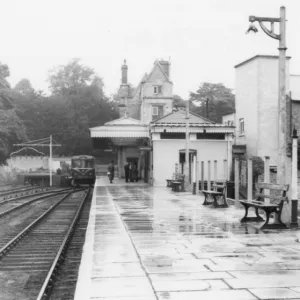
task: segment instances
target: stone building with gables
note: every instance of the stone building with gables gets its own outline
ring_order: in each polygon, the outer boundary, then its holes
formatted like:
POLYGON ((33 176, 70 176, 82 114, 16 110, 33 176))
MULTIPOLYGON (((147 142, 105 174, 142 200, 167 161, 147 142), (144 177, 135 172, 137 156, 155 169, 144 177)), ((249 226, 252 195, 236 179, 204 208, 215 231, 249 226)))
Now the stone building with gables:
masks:
MULTIPOLYGON (((135 163, 138 167, 140 180, 159 186, 165 185, 165 179, 170 178, 175 169, 175 164, 182 165, 185 161, 186 123, 189 122, 188 140, 190 151, 190 157, 195 157, 200 161, 215 160, 222 161, 226 159, 230 164, 231 158, 232 136, 234 132, 234 126, 226 124, 217 124, 203 117, 190 113, 187 120, 185 111, 173 106, 173 85, 170 75, 170 62, 156 60, 149 74, 146 73, 135 88, 128 81, 128 67, 125 60, 121 68, 121 85, 113 99, 118 103, 120 118, 106 123, 102 126, 90 128, 90 134, 95 148, 110 149, 117 151, 118 178, 124 177, 124 164, 126 160, 135 163)), ((224 176, 220 168, 218 174, 220 178, 224 176)))

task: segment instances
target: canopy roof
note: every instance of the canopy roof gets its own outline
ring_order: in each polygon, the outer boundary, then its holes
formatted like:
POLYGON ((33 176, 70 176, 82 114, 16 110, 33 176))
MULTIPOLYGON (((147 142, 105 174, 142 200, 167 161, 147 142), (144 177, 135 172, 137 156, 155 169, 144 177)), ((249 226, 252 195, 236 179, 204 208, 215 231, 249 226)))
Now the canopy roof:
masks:
POLYGON ((148 126, 140 121, 127 116, 108 122, 101 126, 90 128, 91 138, 149 138, 149 133, 148 126))

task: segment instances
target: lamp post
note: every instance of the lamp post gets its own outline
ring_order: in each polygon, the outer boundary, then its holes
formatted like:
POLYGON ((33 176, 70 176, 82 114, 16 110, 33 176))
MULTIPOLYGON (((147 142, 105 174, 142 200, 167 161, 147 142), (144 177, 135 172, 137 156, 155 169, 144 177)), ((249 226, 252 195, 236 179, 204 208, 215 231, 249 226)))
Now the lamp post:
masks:
POLYGON ((280 18, 258 17, 252 16, 248 17, 251 24, 247 32, 247 33, 251 31, 258 32, 257 28, 252 24, 256 21, 258 21, 260 26, 265 33, 272 38, 279 40, 279 86, 278 109, 278 156, 277 173, 277 177, 278 183, 282 184, 286 183, 286 148, 287 140, 286 107, 286 82, 285 84, 286 76, 286 49, 287 51, 286 42, 286 18, 285 7, 281 6, 280 9, 280 18), (274 23, 279 23, 279 34, 275 34, 274 29, 274 23), (270 25, 270 29, 267 28, 263 22, 268 22, 270 25))
POLYGON ((189 190, 190 183, 189 170, 189 162, 190 164, 189 155, 189 116, 189 100, 187 100, 186 109, 186 128, 185 147, 185 166, 184 164, 185 183, 184 185, 186 190, 189 190))

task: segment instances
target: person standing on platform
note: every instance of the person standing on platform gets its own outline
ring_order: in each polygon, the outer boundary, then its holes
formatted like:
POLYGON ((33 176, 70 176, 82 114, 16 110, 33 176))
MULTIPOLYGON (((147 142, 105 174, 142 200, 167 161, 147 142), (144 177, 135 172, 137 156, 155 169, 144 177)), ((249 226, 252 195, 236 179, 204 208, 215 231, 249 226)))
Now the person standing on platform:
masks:
POLYGON ((114 161, 110 161, 112 162, 108 165, 108 175, 110 182, 111 184, 114 178, 114 161))
POLYGON ((133 172, 132 167, 133 167, 132 162, 129 162, 129 182, 133 182, 132 177, 132 170, 133 172))
POLYGON ((129 165, 128 161, 126 161, 124 166, 125 176, 125 181, 128 182, 129 176, 129 165))
POLYGON ((132 182, 138 182, 138 174, 137 165, 135 164, 133 164, 132 169, 132 178, 131 176, 132 182))

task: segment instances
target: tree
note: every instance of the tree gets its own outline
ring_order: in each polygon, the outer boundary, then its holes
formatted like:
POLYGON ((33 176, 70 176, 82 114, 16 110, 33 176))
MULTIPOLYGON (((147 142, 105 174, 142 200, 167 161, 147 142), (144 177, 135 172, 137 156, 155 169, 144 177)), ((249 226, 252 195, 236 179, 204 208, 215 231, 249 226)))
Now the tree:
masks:
POLYGON ((53 105, 52 112, 49 106, 47 116, 45 120, 45 124, 52 124, 50 128, 59 130, 60 124, 64 124, 64 130, 58 131, 57 139, 63 146, 58 150, 70 155, 84 153, 89 155, 92 151, 92 145, 89 133, 89 127, 93 127, 97 125, 101 125, 117 117, 117 114, 112 103, 109 102, 103 91, 103 80, 91 68, 81 65, 79 59, 73 59, 66 65, 51 70, 48 77, 52 94, 48 99, 47 105, 53 105), (62 112, 65 112, 62 117, 62 112))
POLYGON ((8 66, 9 65, 3 64, 0 62, 0 87, 1 89, 6 88, 10 88, 10 85, 6 78, 10 76, 10 72, 8 66))
POLYGON ((94 70, 88 67, 84 66, 80 64, 80 58, 73 58, 67 65, 63 66, 56 67, 49 72, 48 80, 50 84, 49 88, 52 92, 52 94, 66 95, 71 92, 75 92, 77 89, 88 86, 94 79, 95 75, 94 70))
POLYGON ((174 107, 181 106, 186 106, 187 102, 188 101, 186 101, 181 97, 178 95, 173 95, 173 105, 174 107))
POLYGON ((22 94, 20 95, 29 96, 33 96, 35 93, 35 91, 31 84, 31 83, 28 79, 24 78, 17 83, 13 89, 16 92, 22 94))
POLYGON ((10 89, 10 85, 6 78, 10 75, 8 66, 0 63, 0 165, 5 164, 7 158, 8 158, 11 151, 14 143, 20 142, 26 140, 26 130, 23 123, 16 113, 14 103, 14 92, 10 89))
POLYGON ((221 83, 212 83, 202 82, 195 93, 191 92, 190 95, 190 101, 194 104, 191 110, 200 115, 205 116, 207 115, 206 106, 207 101, 208 103, 208 118, 216 122, 222 122, 222 116, 229 113, 234 112, 235 108, 235 97, 231 89, 227 88, 221 83))

